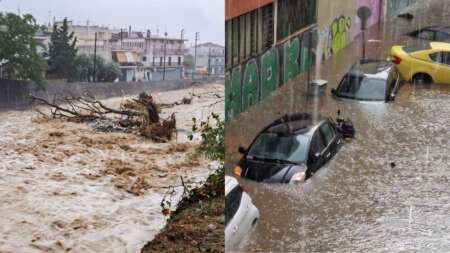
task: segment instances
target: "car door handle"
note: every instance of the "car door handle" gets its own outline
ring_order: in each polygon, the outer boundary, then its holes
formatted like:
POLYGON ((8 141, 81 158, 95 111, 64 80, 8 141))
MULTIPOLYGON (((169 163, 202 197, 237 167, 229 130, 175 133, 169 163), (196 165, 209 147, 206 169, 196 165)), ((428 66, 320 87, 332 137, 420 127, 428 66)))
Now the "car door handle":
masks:
POLYGON ((326 156, 327 160, 329 157, 330 159, 331 153, 328 153, 326 156))
POLYGON ((238 229, 237 225, 236 227, 235 225, 233 228, 233 233, 236 233, 238 229))

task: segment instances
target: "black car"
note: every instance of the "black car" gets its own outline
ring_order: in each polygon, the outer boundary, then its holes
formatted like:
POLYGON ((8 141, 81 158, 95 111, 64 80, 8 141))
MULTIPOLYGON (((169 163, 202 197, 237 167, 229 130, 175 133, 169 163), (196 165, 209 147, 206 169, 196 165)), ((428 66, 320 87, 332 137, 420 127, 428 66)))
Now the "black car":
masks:
POLYGON ((416 30, 407 34, 408 35, 415 38, 427 40, 432 41, 445 42, 450 43, 450 26, 429 26, 431 27, 427 27, 417 30, 416 30))
POLYGON ((235 167, 234 173, 244 178, 260 182, 273 183, 292 183, 303 182, 312 176, 337 153, 343 143, 343 136, 338 130, 338 126, 333 120, 320 117, 314 119, 312 114, 305 113, 286 115, 276 120, 261 131, 256 137, 248 149, 239 148, 239 152, 243 154, 238 166, 235 167))
POLYGON ((349 71, 343 78, 337 88, 331 91, 334 98, 347 100, 368 101, 379 101, 388 102, 394 100, 401 82, 400 76, 397 71, 392 65, 392 64, 386 61, 376 60, 369 60, 361 60, 354 64, 349 71))

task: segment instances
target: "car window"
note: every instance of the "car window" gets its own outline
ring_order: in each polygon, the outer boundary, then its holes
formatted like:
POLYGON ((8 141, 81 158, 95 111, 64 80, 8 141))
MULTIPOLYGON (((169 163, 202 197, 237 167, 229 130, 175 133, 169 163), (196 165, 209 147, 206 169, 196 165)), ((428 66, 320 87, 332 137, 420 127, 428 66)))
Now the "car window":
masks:
POLYGON ((417 36, 419 38, 430 40, 434 40, 434 32, 429 30, 424 30, 420 32, 419 32, 417 36))
POLYGON ((439 52, 431 54, 430 55, 431 60, 437 63, 449 65, 450 67, 450 52, 439 52))
POLYGON ((450 34, 442 32, 437 32, 436 37, 436 41, 446 42, 450 42, 450 34))
POLYGON ((313 156, 318 153, 322 153, 326 146, 321 133, 319 132, 321 131, 316 131, 316 132, 313 136, 313 138, 311 142, 310 153, 311 156, 313 156))
POLYGON ((325 144, 328 145, 333 139, 335 135, 336 134, 334 129, 329 123, 325 123, 320 127, 320 131, 321 131, 325 139, 325 144))
POLYGON ((428 50, 431 49, 431 46, 429 42, 421 42, 423 43, 419 43, 406 46, 402 47, 403 50, 407 53, 412 53, 418 51, 428 50))
POLYGON ((238 210, 240 205, 241 200, 243 191, 241 187, 237 186, 226 196, 225 211, 225 216, 226 226, 229 222, 234 216, 238 210))
POLYGON ((347 75, 342 81, 337 90, 337 95, 343 97, 352 99, 363 100, 367 100, 384 101, 386 98, 386 80, 380 79, 371 78, 363 76, 359 76, 347 75))
POLYGON ((442 63, 450 66, 450 52, 443 52, 442 55, 442 63))
POLYGON ((434 53, 429 55, 431 60, 434 62, 441 63, 442 59, 441 61, 442 57, 441 52, 436 52, 438 53, 434 53))
POLYGON ((302 162, 306 160, 307 144, 309 139, 307 135, 301 134, 296 135, 292 134, 283 135, 278 133, 264 132, 259 135, 249 150, 248 155, 258 158, 265 159, 274 159, 295 162, 302 162))

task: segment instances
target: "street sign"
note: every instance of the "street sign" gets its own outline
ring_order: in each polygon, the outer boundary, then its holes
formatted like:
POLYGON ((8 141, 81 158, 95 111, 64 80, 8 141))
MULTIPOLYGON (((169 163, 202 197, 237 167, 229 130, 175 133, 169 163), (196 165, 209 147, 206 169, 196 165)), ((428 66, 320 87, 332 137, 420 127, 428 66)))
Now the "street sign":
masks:
POLYGON ((366 30, 367 26, 367 20, 371 17, 372 13, 372 11, 369 7, 365 6, 361 6, 357 11, 357 15, 361 20, 361 30, 366 30))

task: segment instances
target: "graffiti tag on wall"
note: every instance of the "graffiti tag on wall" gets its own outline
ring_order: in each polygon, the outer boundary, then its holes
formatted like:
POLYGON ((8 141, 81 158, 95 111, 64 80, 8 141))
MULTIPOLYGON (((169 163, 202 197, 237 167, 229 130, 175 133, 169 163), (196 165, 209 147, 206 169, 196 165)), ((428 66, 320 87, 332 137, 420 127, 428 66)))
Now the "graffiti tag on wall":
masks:
MULTIPOLYGON (((227 71, 225 81, 225 117, 227 122, 240 113, 246 111, 252 106, 269 96, 273 92, 280 86, 294 79, 301 73, 310 69, 311 55, 313 56, 315 50, 309 51, 309 48, 315 47, 316 41, 313 45, 309 46, 309 33, 304 33, 282 44, 268 50, 260 56, 251 59, 227 71)), ((312 33, 318 33, 315 29, 312 33)))
POLYGON ((348 39, 350 37, 351 33, 352 22, 350 17, 341 16, 334 19, 329 26, 330 27, 320 34, 326 37, 325 40, 323 59, 326 59, 337 53, 341 50, 347 45, 348 39))

